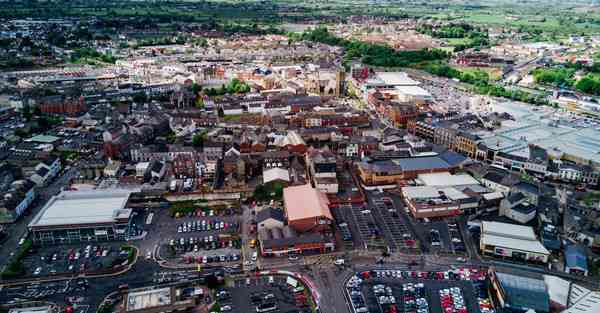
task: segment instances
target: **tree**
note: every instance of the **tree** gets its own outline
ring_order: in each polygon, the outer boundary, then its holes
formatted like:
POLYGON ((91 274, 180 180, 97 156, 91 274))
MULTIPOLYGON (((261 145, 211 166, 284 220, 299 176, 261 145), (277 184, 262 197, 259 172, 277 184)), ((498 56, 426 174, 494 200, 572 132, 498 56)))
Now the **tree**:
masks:
POLYGON ((205 140, 206 140, 207 132, 205 131, 201 133, 199 133, 194 135, 192 139, 192 145, 196 147, 202 147, 205 140))
POLYGON ((140 93, 136 93, 133 97, 133 101, 138 104, 142 104, 146 102, 147 102, 147 98, 148 98, 146 93, 144 92, 138 92, 140 93))

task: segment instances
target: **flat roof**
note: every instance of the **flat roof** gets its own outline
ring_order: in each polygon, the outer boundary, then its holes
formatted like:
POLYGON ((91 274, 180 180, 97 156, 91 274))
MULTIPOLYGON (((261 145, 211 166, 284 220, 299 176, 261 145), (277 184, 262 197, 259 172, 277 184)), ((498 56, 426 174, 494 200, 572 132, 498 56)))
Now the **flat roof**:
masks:
POLYGON ((474 178, 468 174, 458 174, 454 175, 448 172, 444 172, 440 173, 433 173, 419 174, 418 179, 426 186, 445 186, 468 185, 477 185, 480 183, 474 178))
POLYGON ((61 139, 60 138, 55 136, 47 135, 37 135, 33 137, 28 140, 34 142, 47 143, 52 143, 57 141, 61 139))
POLYGON ((433 96, 428 91, 418 86, 408 85, 410 86, 403 85, 401 86, 395 86, 395 90, 400 93, 407 95, 418 96, 429 97, 433 96))
POLYGON ((402 188, 402 192, 405 197, 409 199, 419 199, 440 198, 442 192, 448 199, 453 200, 458 200, 471 198, 469 196, 454 188, 450 187, 443 188, 431 186, 410 186, 402 188))
POLYGON ((37 307, 29 307, 17 308, 13 308, 8 311, 10 313, 45 313, 50 312, 50 306, 39 306, 37 307))
POLYGON ((29 227, 37 227, 52 226, 84 224, 109 223, 121 218, 128 218, 131 214, 131 210, 124 208, 132 191, 124 190, 106 189, 108 190, 78 191, 64 191, 57 195, 52 197, 42 208, 29 225, 29 227))
POLYGON ((168 286, 167 288, 155 289, 141 291, 135 292, 130 292, 127 296, 126 311, 132 311, 146 309, 150 308, 163 306, 171 304, 171 290, 168 286))
POLYGON ((403 72, 376 72, 376 77, 380 79, 383 83, 387 85, 400 86, 416 86, 420 84, 420 82, 414 80, 409 77, 407 73, 403 72))

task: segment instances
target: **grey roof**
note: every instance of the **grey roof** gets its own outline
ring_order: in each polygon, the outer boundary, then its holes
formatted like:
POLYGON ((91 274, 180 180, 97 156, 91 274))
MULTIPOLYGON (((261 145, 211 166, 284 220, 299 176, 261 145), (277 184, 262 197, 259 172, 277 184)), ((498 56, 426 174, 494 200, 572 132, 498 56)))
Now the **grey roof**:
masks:
POLYGON ((281 222, 285 222, 285 218, 283 210, 277 209, 270 207, 264 209, 259 211, 256 215, 256 219, 257 223, 260 223, 266 220, 271 218, 281 222))
POLYGON ((532 212, 537 210, 537 208, 535 205, 525 202, 526 203, 522 203, 512 208, 512 210, 517 211, 524 214, 529 214, 532 212))
POLYGON ((446 150, 446 151, 440 154, 439 157, 452 166, 457 166, 467 160, 467 157, 459 153, 450 150, 446 150))
POLYGON ((526 198, 526 197, 523 193, 519 192, 513 192, 512 194, 511 192, 507 198, 507 200, 511 203, 516 203, 526 198))
POLYGON ((490 171, 483 176, 484 179, 491 181, 498 184, 502 184, 505 176, 504 176, 499 173, 494 171, 490 171))
POLYGON ((586 270, 588 269, 587 258, 586 252, 584 247, 580 245, 569 245, 565 247, 565 258, 566 266, 573 268, 577 268, 581 269, 586 270))
POLYGON ((446 161, 437 156, 427 157, 407 158, 399 159, 392 161, 401 167, 405 171, 414 171, 432 169, 447 169, 451 167, 446 161))
POLYGON ((545 282, 543 280, 503 273, 496 273, 496 276, 505 292, 507 297, 507 302, 511 308, 525 310, 532 309, 538 312, 549 312, 549 296, 545 282))

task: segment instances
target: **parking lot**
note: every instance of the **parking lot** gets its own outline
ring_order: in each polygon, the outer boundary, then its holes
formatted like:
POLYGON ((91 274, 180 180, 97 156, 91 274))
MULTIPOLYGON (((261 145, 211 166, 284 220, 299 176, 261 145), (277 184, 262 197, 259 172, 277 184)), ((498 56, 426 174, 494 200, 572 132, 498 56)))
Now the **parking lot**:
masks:
POLYGON ((46 276, 76 273, 86 273, 111 269, 112 267, 127 261, 128 255, 128 251, 121 251, 124 242, 116 242, 88 243, 83 243, 55 246, 48 246, 38 247, 33 250, 34 252, 23 259, 23 264, 25 267, 25 276, 46 276))
POLYGON ((266 312, 270 311, 287 313, 312 312, 311 304, 312 302, 309 290, 305 289, 300 282, 294 279, 288 280, 288 276, 276 275, 271 276, 264 276, 241 279, 235 279, 233 287, 223 289, 229 295, 221 298, 218 297, 220 306, 229 306, 233 312, 251 311, 254 312, 266 312), (291 284, 295 282, 295 286, 291 284))
POLYGON ((354 312, 388 313, 401 312, 430 312, 435 313, 454 312, 458 313, 475 312, 492 313, 485 284, 486 274, 473 269, 458 269, 449 271, 437 272, 403 271, 395 270, 376 270, 365 273, 359 273, 348 281, 346 286, 352 307, 354 312))
POLYGON ((431 252, 464 255, 466 254, 466 249, 465 244, 459 229, 458 223, 455 221, 449 220, 451 221, 437 221, 421 222, 417 223, 417 228, 421 234, 422 238, 426 238, 425 244, 427 244, 428 248, 431 252))
POLYGON ((342 232, 348 234, 348 229, 351 235, 351 238, 347 237, 354 247, 372 250, 381 250, 387 247, 386 243, 384 240, 382 231, 377 222, 367 207, 360 205, 343 205, 338 208, 334 209, 333 213, 337 223, 338 228, 342 232))
POLYGON ((387 197, 383 197, 378 199, 373 200, 372 211, 375 217, 382 229, 385 240, 390 248, 391 252, 413 250, 418 248, 418 243, 407 223, 402 215, 401 208, 394 202, 392 198, 387 197))
POLYGON ((192 213, 187 214, 181 217, 171 217, 166 210, 154 212, 153 223, 144 227, 149 230, 148 239, 160 247, 160 257, 176 263, 190 264, 195 263, 201 264, 238 262, 242 260, 240 249, 241 249, 240 226, 241 217, 237 210, 228 208, 220 210, 199 209, 192 213))

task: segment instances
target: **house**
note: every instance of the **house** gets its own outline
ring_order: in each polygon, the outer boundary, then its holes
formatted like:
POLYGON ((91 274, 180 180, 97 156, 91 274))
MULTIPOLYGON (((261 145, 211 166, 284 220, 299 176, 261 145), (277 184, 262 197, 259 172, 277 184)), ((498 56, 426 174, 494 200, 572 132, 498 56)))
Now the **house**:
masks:
POLYGON ((112 178, 116 177, 118 173, 121 168, 121 162, 119 161, 109 161, 109 162, 105 167, 103 170, 103 173, 105 177, 112 177, 112 178))
POLYGON ((566 245, 564 252, 565 256, 565 272, 569 274, 574 274, 586 276, 588 275, 588 271, 587 254, 585 247, 581 245, 577 244, 566 245))
POLYGON ((510 193, 510 187, 512 186, 512 182, 509 177, 510 177, 510 173, 506 172, 507 171, 489 170, 481 179, 481 183, 485 186, 499 192, 506 194, 510 193))
POLYGON ((283 193, 283 198, 286 216, 290 227, 299 232, 319 232, 329 230, 333 221, 333 217, 329 209, 329 201, 324 193, 314 188, 309 184, 296 186, 284 188, 283 193))
POLYGON ((31 175, 30 179, 38 186, 45 186, 59 173, 62 168, 60 158, 56 157, 52 157, 54 158, 49 158, 37 164, 35 168, 35 172, 31 175))
POLYGON ((284 228, 285 223, 285 214, 283 210, 271 207, 268 207, 261 210, 256 213, 256 218, 258 232, 264 229, 284 228))
POLYGON ((163 177, 166 171, 166 165, 164 162, 158 161, 154 161, 150 163, 149 170, 150 178, 153 180, 161 180, 163 177))
POLYGON ((309 167, 309 171, 316 188, 322 192, 334 194, 338 192, 339 188, 337 177, 337 160, 335 155, 328 149, 309 149, 306 154, 307 163, 309 167))
POLYGON ((29 207, 36 197, 35 184, 29 180, 19 180, 12 182, 10 189, 0 195, 0 220, 7 222, 15 222, 29 207))
POLYGON ((522 224, 526 224, 535 218, 537 210, 536 205, 530 202, 528 198, 521 192, 518 191, 509 193, 500 203, 499 212, 500 216, 504 216, 509 218, 522 224))

